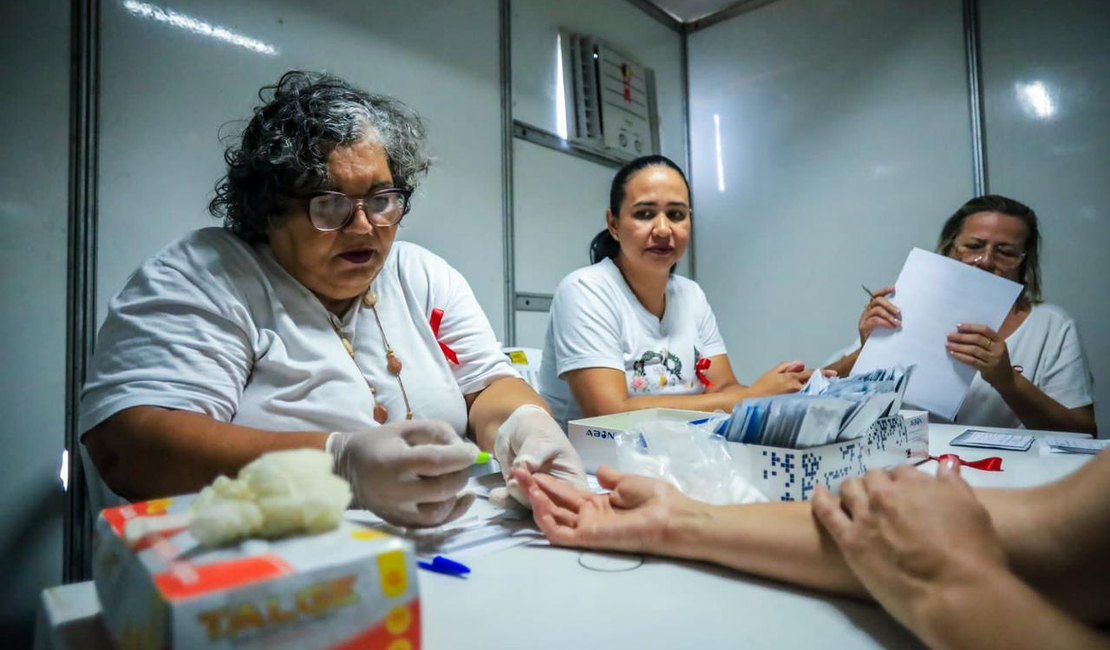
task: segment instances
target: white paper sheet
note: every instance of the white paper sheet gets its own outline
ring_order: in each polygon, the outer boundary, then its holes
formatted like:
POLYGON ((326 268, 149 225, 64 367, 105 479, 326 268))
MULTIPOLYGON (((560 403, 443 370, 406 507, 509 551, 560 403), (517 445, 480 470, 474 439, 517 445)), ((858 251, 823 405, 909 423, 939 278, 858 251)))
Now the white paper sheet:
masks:
POLYGON ((959 409, 977 371, 951 357, 945 347, 947 337, 961 323, 986 325, 997 331, 1022 290, 1022 285, 944 256, 915 248, 910 253, 897 280, 892 301, 901 310, 902 326, 899 330, 878 329, 870 336, 853 368, 853 375, 896 365, 917 365, 906 389, 904 403, 952 420, 959 409))
MULTIPOLYGON (((501 474, 490 474, 470 478, 467 488, 480 496, 462 518, 438 527, 426 529, 410 529, 389 525, 371 512, 364 510, 348 510, 344 515, 346 519, 368 525, 384 532, 409 539, 413 542, 417 556, 423 560, 441 554, 464 559, 495 552, 515 546, 531 543, 547 543, 545 539, 532 520, 531 511, 503 510, 488 501, 489 491, 504 484, 501 474)), ((587 475, 590 490, 596 493, 608 492, 599 485, 595 476, 587 475)))
POLYGON ((1110 440, 1103 440, 1080 438, 1073 438, 1050 436, 1042 439, 1043 444, 1049 448, 1053 452, 1086 454, 1095 455, 1109 448, 1110 448, 1110 440))

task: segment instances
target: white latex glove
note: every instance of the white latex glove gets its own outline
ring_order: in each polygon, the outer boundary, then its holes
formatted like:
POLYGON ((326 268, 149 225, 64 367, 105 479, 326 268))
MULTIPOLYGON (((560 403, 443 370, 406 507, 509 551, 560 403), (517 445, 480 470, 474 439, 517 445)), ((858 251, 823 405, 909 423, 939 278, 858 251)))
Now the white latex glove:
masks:
POLYGON ((353 492, 352 507, 368 509, 392 524, 413 527, 436 526, 458 518, 469 508, 476 496, 471 492, 463 492, 469 478, 469 468, 478 455, 478 448, 458 435, 445 421, 426 420, 388 423, 374 429, 355 433, 343 432, 332 433, 327 440, 326 449, 333 456, 335 473, 349 481, 353 492))
POLYGON ((569 482, 583 490, 588 489, 584 467, 579 456, 560 427, 546 411, 537 405, 528 404, 518 407, 500 427, 495 438, 494 453, 506 482, 506 487, 492 490, 489 499, 496 505, 505 508, 524 506, 531 507, 525 493, 512 476, 512 470, 516 467, 523 467, 532 473, 543 473, 569 482))

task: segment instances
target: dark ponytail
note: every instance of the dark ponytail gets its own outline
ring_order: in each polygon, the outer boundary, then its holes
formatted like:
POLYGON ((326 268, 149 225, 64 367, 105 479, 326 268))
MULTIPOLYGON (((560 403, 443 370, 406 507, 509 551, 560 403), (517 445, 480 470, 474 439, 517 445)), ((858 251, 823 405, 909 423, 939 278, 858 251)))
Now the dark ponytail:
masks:
MULTIPOLYGON (((628 182, 634 174, 645 168, 659 165, 667 167, 678 173, 689 191, 689 183, 680 167, 670 159, 661 155, 654 154, 637 158, 627 163, 618 170, 611 184, 609 209, 615 218, 619 217, 621 205, 625 198, 625 189, 628 182)), ((590 245, 590 257, 592 263, 597 263, 606 258, 615 259, 620 251, 619 241, 615 240, 606 228, 593 238, 590 245)))
POLYGON ((595 264, 606 258, 615 259, 620 251, 620 246, 618 241, 614 239, 607 228, 597 234, 590 243, 590 255, 591 263, 595 264))

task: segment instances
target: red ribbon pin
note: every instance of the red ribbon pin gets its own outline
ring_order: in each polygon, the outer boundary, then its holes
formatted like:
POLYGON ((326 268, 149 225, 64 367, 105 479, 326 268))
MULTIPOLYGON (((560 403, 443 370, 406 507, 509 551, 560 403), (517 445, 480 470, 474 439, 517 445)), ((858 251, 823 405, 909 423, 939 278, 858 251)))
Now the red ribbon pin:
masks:
POLYGON ((953 460, 962 466, 964 466, 983 471, 992 471, 997 472, 1002 471, 1002 465, 1003 459, 999 457, 990 457, 975 461, 966 461, 956 454, 944 454, 939 457, 930 455, 928 459, 943 462, 949 460, 953 460))
POLYGON ((704 386, 708 390, 712 389, 715 385, 705 376, 705 371, 709 369, 711 365, 711 360, 708 358, 701 358, 696 362, 695 369, 695 373, 697 378, 704 386))
POLYGON ((433 310, 430 321, 431 328, 439 346, 447 359, 455 365, 460 365, 458 357, 454 350, 439 340, 439 330, 445 312, 439 308, 433 310))

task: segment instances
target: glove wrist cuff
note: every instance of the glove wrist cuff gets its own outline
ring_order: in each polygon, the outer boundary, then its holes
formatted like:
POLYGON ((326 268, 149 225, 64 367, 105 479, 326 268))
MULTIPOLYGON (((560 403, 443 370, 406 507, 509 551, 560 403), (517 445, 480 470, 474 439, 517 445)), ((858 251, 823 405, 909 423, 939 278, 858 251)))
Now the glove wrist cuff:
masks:
POLYGON ((339 438, 342 434, 337 431, 329 434, 325 442, 324 451, 332 455, 334 459, 336 452, 336 447, 339 443, 339 438))
POLYGON ((499 434, 505 430, 511 430, 518 420, 525 416, 530 412, 536 412, 548 417, 551 415, 545 409, 538 405, 529 403, 518 406, 501 425, 498 432, 499 434))

